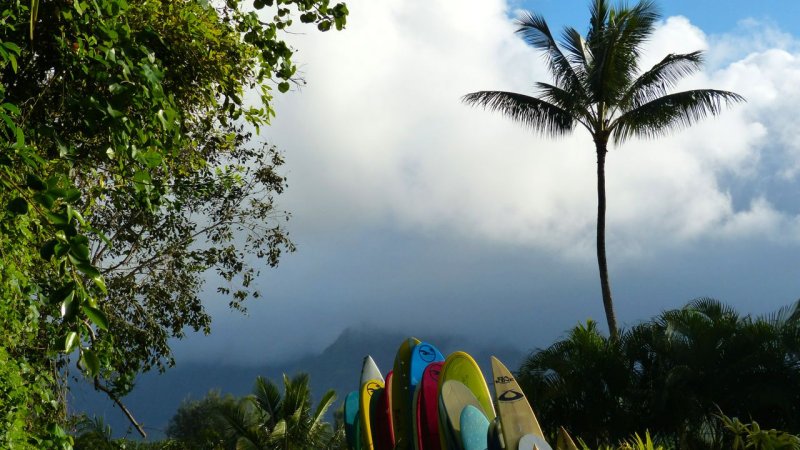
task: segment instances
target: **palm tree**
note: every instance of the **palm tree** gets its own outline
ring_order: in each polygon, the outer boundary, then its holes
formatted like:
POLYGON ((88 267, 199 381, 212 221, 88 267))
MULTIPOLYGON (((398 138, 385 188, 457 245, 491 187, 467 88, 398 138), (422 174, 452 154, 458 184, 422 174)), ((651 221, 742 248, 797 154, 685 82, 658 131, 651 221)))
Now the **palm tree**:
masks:
POLYGON ((683 54, 670 54, 647 71, 641 72, 638 64, 643 44, 652 34, 660 15, 653 1, 643 0, 634 6, 611 6, 607 0, 592 0, 590 28, 585 38, 573 28, 565 27, 559 48, 544 18, 527 12, 518 21, 518 32, 529 45, 544 52, 555 84, 536 83, 540 93, 536 97, 504 91, 484 91, 468 94, 463 99, 466 103, 497 111, 545 135, 557 136, 569 133, 579 124, 586 128, 593 137, 597 158, 597 257, 603 302, 611 339, 617 340, 618 334, 606 259, 605 228, 606 199, 605 186, 605 160, 609 142, 620 144, 630 137, 657 137, 674 128, 688 126, 706 116, 719 114, 723 106, 745 100, 740 95, 726 91, 705 89, 668 93, 680 79, 699 69, 704 59, 700 51, 683 54))
MULTIPOLYGON (((623 346, 600 333, 596 322, 590 320, 585 324, 580 324, 571 330, 566 338, 545 349, 537 350, 526 358, 517 373, 517 379, 545 429, 555 430, 563 426, 591 445, 608 444, 630 436, 634 431, 643 431, 645 426, 635 420, 637 414, 630 410, 633 405, 626 399, 634 387, 633 368, 623 351, 623 346)), ((620 341, 625 342, 627 334, 623 333, 620 341)))
POLYGON ((330 425, 323 420, 325 414, 335 400, 335 394, 332 389, 325 393, 313 412, 308 374, 300 374, 291 379, 284 374, 284 391, 282 395, 277 385, 268 379, 258 377, 252 394, 242 399, 238 404, 223 408, 221 415, 227 421, 230 431, 236 438, 236 449, 271 450, 318 450, 338 448, 342 438, 341 433, 333 431, 330 425))

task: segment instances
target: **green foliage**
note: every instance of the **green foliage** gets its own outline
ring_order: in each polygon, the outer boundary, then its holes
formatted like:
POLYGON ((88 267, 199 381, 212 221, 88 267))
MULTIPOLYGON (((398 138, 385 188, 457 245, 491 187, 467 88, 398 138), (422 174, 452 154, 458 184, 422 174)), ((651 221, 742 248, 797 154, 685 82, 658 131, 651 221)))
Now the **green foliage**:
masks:
POLYGON ((592 445, 603 445, 623 439, 637 430, 649 429, 658 440, 682 448, 724 448, 724 426, 717 418, 718 408, 738 417, 750 417, 779 429, 800 430, 800 363, 797 350, 800 343, 800 302, 765 317, 741 316, 728 306, 712 299, 699 299, 678 310, 667 311, 650 321, 624 331, 616 342, 600 334, 593 322, 576 327, 567 338, 531 355, 520 368, 518 380, 536 409, 544 427, 553 430, 562 425, 574 431, 592 445))
POLYGON ((256 4, 275 8, 275 16, 267 20, 236 0, 213 6, 204 1, 161 0, 129 3, 125 0, 56 0, 47 2, 12 0, 0 6, 0 206, 0 295, 0 332, 5 338, 0 354, 0 448, 67 448, 72 440, 58 424, 64 422, 63 392, 70 359, 95 386, 117 399, 129 391, 138 372, 171 364, 168 338, 182 336, 185 328, 208 331, 210 321, 198 297, 205 271, 215 270, 227 285, 220 288, 238 309, 247 296, 259 294, 248 287, 258 272, 244 261, 251 254, 274 267, 282 251, 294 249, 275 219, 282 215, 273 209, 272 198, 284 188, 285 180, 274 171, 283 161, 274 148, 249 144, 252 137, 245 127, 265 126, 274 114, 271 104, 273 86, 282 91, 297 80, 292 50, 279 36, 297 14, 320 29, 343 28, 348 10, 342 3, 331 6, 327 0, 286 0, 256 4), (235 248, 232 241, 240 235, 246 246, 235 248), (257 98, 245 98, 252 89, 257 98))
POLYGON ((786 432, 773 429, 763 430, 755 420, 747 424, 743 423, 736 418, 730 418, 721 413, 718 417, 729 435, 725 437, 726 443, 726 448, 733 450, 744 450, 748 449, 759 450, 795 450, 800 449, 800 437, 791 434, 786 432))
POLYGON ((286 450, 333 449, 340 448, 344 440, 342 428, 335 430, 323 420, 325 414, 335 400, 335 394, 332 390, 325 393, 316 408, 312 408, 312 402, 308 374, 300 374, 292 378, 284 375, 284 393, 271 381, 258 376, 252 395, 241 399, 236 405, 225 405, 220 414, 228 424, 231 435, 235 440, 237 449, 282 449, 286 450))
MULTIPOLYGON (((668 450, 664 446, 655 444, 650 435, 649 431, 646 431, 643 439, 638 433, 635 433, 630 437, 621 441, 618 445, 608 445, 597 447, 597 450, 668 450)), ((579 444, 582 450, 591 450, 592 448, 583 441, 584 440, 579 439, 579 444)))
POLYGON ((238 400, 229 395, 223 397, 216 391, 211 391, 202 400, 185 401, 170 420, 166 431, 166 435, 184 448, 197 449, 234 448, 236 440, 228 432, 228 425, 219 412, 236 406, 238 400))

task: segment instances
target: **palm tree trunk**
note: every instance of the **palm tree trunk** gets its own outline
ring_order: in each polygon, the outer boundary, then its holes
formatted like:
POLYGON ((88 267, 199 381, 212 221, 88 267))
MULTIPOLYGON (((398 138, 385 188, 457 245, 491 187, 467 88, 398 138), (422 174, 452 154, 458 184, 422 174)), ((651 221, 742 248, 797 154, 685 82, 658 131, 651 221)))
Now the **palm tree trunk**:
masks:
POLYGON ((609 335, 612 341, 617 341, 618 337, 618 332, 611 291, 606 258, 605 231, 606 200, 605 185, 605 159, 607 151, 607 140, 601 139, 595 140, 597 155, 597 186, 598 200, 597 223, 597 234, 596 238, 597 248, 597 257, 601 286, 602 298, 609 330, 609 335))

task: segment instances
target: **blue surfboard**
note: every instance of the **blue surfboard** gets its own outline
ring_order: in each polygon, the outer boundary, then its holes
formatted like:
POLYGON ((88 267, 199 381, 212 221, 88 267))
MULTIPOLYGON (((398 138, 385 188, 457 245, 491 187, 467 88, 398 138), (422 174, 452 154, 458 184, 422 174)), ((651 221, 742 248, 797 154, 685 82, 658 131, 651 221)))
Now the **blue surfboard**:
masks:
POLYGON ((471 405, 467 405, 461 412, 460 421, 460 427, 462 442, 464 450, 488 450, 487 438, 489 427, 489 421, 481 410, 471 405))
POLYGON ((410 390, 412 397, 416 387, 421 380, 425 369, 430 363, 445 360, 444 356, 436 347, 429 343, 425 342, 421 342, 415 346, 412 350, 410 362, 410 390))
POLYGON ((360 429, 360 423, 358 414, 359 410, 359 391, 352 391, 347 396, 345 400, 344 410, 345 430, 345 434, 349 449, 354 450, 360 450, 361 446, 360 429))

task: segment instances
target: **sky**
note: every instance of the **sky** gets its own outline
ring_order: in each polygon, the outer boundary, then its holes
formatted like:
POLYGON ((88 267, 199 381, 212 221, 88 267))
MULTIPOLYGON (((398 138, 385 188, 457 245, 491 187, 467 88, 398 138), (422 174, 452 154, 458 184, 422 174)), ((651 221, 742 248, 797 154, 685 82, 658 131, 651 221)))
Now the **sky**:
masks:
MULTIPOLYGON (((299 250, 284 257, 277 269, 263 271, 258 283, 264 298, 250 303, 248 316, 228 311, 210 279, 204 301, 214 317, 211 336, 192 334, 174 346, 177 361, 213 360, 244 365, 261 364, 321 350, 346 327, 388 328, 419 336, 447 333, 529 350, 549 345, 578 323, 592 318, 605 327, 594 248, 596 208, 595 158, 592 141, 584 129, 560 139, 543 138, 497 114, 463 105, 461 95, 480 90, 505 90, 532 94, 535 81, 550 81, 542 57, 514 35, 514 18, 522 8, 543 14, 555 31, 568 24, 584 33, 589 26, 586 0, 380 0, 350 0, 347 29, 342 32, 305 32, 290 36, 306 86, 276 98, 277 117, 261 137, 283 151, 289 187, 277 202, 293 216, 286 226, 299 250)), ((715 297, 749 314, 763 314, 800 299, 800 114, 800 1, 768 0, 762 2, 662 0, 663 17, 643 54, 642 67, 649 67, 669 53, 705 51, 705 69, 685 80, 678 89, 713 88, 735 91, 748 100, 721 115, 657 140, 633 140, 611 148, 607 158, 608 217, 607 228, 609 271, 619 322, 628 327, 699 297, 715 297)))

